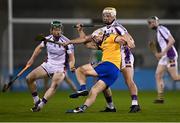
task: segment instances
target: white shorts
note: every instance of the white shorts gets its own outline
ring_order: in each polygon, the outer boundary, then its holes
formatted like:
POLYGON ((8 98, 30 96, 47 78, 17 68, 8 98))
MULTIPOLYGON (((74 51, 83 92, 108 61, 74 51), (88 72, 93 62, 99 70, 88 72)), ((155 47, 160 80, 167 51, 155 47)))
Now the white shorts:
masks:
POLYGON ((173 58, 175 59, 170 59, 166 56, 164 56, 159 60, 158 65, 165 65, 167 67, 177 67, 177 57, 173 58))
POLYGON ((55 65, 53 65, 47 62, 48 63, 45 62, 41 64, 42 68, 46 71, 49 77, 53 76, 51 75, 57 72, 65 72, 64 67, 55 65))
POLYGON ((122 57, 122 61, 121 68, 122 69, 126 67, 132 67, 133 69, 134 65, 134 57, 132 53, 129 55, 129 58, 126 58, 125 53, 121 53, 122 57))

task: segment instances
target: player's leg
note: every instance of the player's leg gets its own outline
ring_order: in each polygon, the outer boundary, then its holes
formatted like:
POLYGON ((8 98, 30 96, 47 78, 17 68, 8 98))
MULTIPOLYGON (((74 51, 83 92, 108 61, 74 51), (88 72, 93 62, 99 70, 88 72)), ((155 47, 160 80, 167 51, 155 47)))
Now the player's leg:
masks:
POLYGON ((97 95, 101 92, 107 87, 105 83, 101 80, 99 80, 91 89, 89 95, 84 104, 85 105, 88 107, 89 107, 95 102, 97 95))
POLYGON ((179 75, 178 70, 177 59, 175 60, 171 60, 168 66, 168 71, 174 81, 179 81, 180 79, 180 73, 179 75))
POLYGON ((45 77, 47 78, 44 78, 44 93, 48 90, 49 86, 48 88, 49 77, 45 77))
POLYGON ((116 112, 116 111, 112 98, 112 93, 110 88, 111 87, 107 88, 104 90, 103 91, 104 96, 106 100, 107 106, 104 110, 100 111, 101 112, 116 112))
POLYGON ((83 112, 95 102, 97 95, 101 92, 107 87, 105 83, 101 80, 99 80, 91 89, 89 93, 88 97, 83 105, 73 110, 68 110, 67 113, 78 113, 83 112))
POLYGON ((98 75, 98 81, 95 85, 97 86, 93 86, 92 91, 90 93, 88 98, 82 107, 80 107, 74 110, 70 110, 69 114, 70 113, 75 113, 82 112, 94 102, 96 98, 97 94, 105 89, 107 88, 105 87, 110 87, 116 80, 118 78, 119 70, 115 65, 110 62, 102 62, 101 64, 97 65, 94 69, 95 71, 98 75))
POLYGON ((95 70, 94 69, 91 64, 87 64, 85 65, 84 65, 80 67, 78 67, 76 71, 74 72, 76 72, 76 76, 79 83, 81 87, 80 91, 81 90, 86 90, 86 76, 97 76, 97 74, 95 70))
POLYGON ((89 76, 98 76, 98 75, 94 69, 91 64, 88 64, 84 65, 80 67, 79 66, 76 70, 76 76, 78 81, 80 85, 80 88, 77 92, 70 95, 70 98, 76 98, 80 96, 87 96, 88 94, 88 92, 86 88, 86 77, 89 76))
POLYGON ((70 87, 75 93, 77 90, 77 89, 75 85, 71 79, 69 77, 67 71, 65 74, 65 79, 64 79, 66 83, 70 86, 70 87))
POLYGON ((55 93, 60 83, 64 80, 65 74, 62 72, 58 72, 54 73, 54 74, 52 78, 51 86, 50 87, 46 92, 44 95, 44 97, 43 97, 41 102, 39 103, 37 107, 33 108, 32 111, 34 112, 41 111, 39 110, 43 108, 43 107, 47 102, 55 93))
POLYGON ((34 82, 38 79, 42 78, 47 77, 47 74, 45 70, 40 66, 38 67, 32 71, 32 72, 27 75, 26 79, 28 87, 32 95, 34 102, 35 105, 39 103, 40 101, 40 99, 37 92, 36 82, 34 82))
POLYGON ((164 65, 158 64, 156 71, 156 75, 155 76, 156 80, 157 92, 158 93, 157 98, 158 99, 154 100, 154 103, 164 103, 164 95, 163 97, 164 93, 164 83, 163 76, 166 69, 166 66, 164 65))
POLYGON ((134 75, 134 71, 133 67, 124 67, 126 68, 122 69, 122 72, 126 83, 129 89, 131 96, 132 101, 130 109, 130 113, 134 113, 139 111, 141 110, 139 105, 138 102, 138 90, 136 85, 133 79, 134 75))

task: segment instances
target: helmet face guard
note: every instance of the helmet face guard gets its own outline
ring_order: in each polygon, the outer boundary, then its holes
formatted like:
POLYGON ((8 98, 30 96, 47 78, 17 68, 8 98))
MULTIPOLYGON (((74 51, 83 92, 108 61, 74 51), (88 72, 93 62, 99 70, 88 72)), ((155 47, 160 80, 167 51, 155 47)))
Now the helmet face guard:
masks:
POLYGON ((63 26, 61 22, 59 21, 52 21, 50 25, 50 34, 52 34, 55 40, 59 40, 59 38, 63 32, 62 33, 63 27, 63 26))
POLYGON ((105 24, 110 25, 116 18, 116 9, 112 7, 108 7, 104 8, 104 9, 102 13, 102 19, 105 24))

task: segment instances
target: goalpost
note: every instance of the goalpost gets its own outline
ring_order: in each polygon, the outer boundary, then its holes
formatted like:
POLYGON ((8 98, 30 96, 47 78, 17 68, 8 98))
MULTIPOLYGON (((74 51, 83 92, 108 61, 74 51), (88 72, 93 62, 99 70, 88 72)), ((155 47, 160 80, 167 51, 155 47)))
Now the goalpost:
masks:
MULTIPOLYGON (((42 19, 36 18, 14 18, 13 15, 13 0, 8 0, 8 40, 8 66, 9 76, 12 76, 13 74, 14 62, 13 53, 14 55, 13 42, 13 24, 47 24, 52 21, 53 18, 41 18, 42 19)), ((79 23, 88 24, 92 24, 93 22, 93 20, 89 18, 54 18, 59 20, 64 24, 75 24, 79 23)), ((124 25, 145 25, 147 24, 146 19, 119 19, 120 22, 124 25)), ((161 19, 160 22, 161 24, 172 25, 180 25, 180 19, 161 19)))

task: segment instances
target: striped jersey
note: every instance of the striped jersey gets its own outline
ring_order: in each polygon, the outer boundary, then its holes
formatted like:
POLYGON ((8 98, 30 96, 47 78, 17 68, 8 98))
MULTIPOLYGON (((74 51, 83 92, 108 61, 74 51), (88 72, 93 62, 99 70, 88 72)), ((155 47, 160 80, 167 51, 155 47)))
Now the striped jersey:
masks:
MULTIPOLYGON (((46 47, 47 53, 47 62, 53 65, 62 66, 60 67, 65 67, 66 58, 66 54, 70 54, 74 52, 74 46, 71 44, 66 47, 60 46, 60 45, 49 42, 46 43, 42 41, 40 45, 43 47, 46 47)), ((58 42, 65 42, 69 41, 69 39, 63 35, 61 35, 57 41, 58 42)), ((44 38, 54 41, 53 35, 48 35, 50 36, 47 36, 44 38)))
MULTIPOLYGON (((105 34, 107 35, 114 34, 123 35, 128 33, 128 32, 125 27, 122 26, 118 20, 115 20, 112 24, 108 25, 107 25, 104 27, 101 28, 103 29, 105 34)), ((127 62, 127 64, 130 60, 130 55, 132 55, 132 53, 130 49, 127 47, 129 46, 123 45, 121 47, 121 53, 125 54, 122 56, 126 56, 124 58, 125 62, 127 62)))
MULTIPOLYGON (((157 41, 160 48, 161 53, 166 47, 167 47, 169 35, 170 37, 171 35, 170 31, 164 26, 160 25, 158 26, 156 32, 157 30, 157 41)), ((166 55, 171 59, 172 59, 178 55, 176 50, 174 46, 174 44, 168 51, 166 55)))

